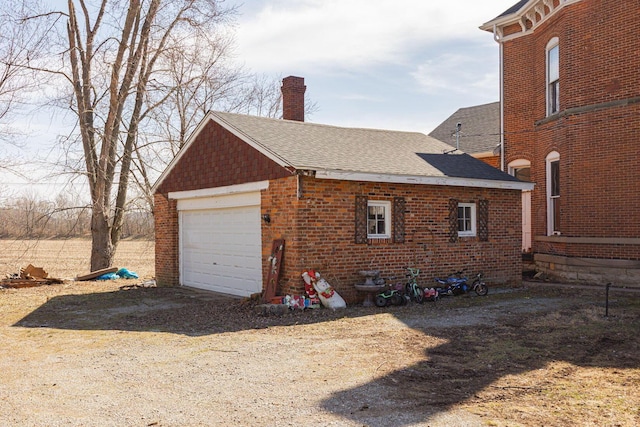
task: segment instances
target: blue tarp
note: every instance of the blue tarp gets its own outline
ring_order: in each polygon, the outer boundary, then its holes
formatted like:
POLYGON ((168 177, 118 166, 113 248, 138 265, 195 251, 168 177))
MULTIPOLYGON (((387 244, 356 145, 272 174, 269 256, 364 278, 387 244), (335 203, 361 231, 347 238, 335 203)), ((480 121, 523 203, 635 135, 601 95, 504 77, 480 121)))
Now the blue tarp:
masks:
POLYGON ((98 276, 95 280, 112 280, 121 278, 130 279, 135 279, 139 278, 138 274, 132 272, 125 268, 120 268, 117 272, 113 273, 109 273, 98 276))

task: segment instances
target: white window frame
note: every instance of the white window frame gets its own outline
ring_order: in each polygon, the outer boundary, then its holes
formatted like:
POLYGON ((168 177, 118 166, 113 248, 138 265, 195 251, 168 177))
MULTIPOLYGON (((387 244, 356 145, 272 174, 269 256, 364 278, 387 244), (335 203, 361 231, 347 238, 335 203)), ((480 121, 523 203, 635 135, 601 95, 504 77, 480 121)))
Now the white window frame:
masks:
POLYGON ((527 168, 531 169, 531 163, 529 160, 523 159, 518 159, 513 161, 508 164, 508 173, 513 176, 517 175, 516 174, 516 171, 520 169, 527 168))
POLYGON ((560 110, 560 97, 559 93, 560 75, 559 41, 558 37, 553 37, 547 44, 545 52, 546 72, 546 94, 547 116, 557 114, 560 110), (552 77, 551 68, 550 54, 553 49, 558 49, 557 74, 557 78, 551 80, 552 77), (556 88, 556 92, 552 91, 554 86, 556 88), (555 105, 555 111, 553 108, 555 105))
POLYGON ((546 188, 547 210, 547 236, 560 235, 560 231, 556 229, 554 212, 555 200, 559 199, 560 195, 552 195, 552 180, 551 163, 560 161, 560 155, 557 151, 553 151, 546 156, 546 188))
POLYGON ((470 208, 470 217, 471 229, 467 230, 460 230, 460 219, 458 216, 458 237, 472 237, 476 236, 477 232, 477 228, 476 224, 477 222, 476 207, 476 203, 458 203, 458 208, 470 208))
POLYGON ((367 210, 367 237, 370 239, 376 239, 391 238, 391 201, 368 201, 367 210), (385 233, 381 234, 369 234, 369 207, 384 207, 384 213, 385 233))

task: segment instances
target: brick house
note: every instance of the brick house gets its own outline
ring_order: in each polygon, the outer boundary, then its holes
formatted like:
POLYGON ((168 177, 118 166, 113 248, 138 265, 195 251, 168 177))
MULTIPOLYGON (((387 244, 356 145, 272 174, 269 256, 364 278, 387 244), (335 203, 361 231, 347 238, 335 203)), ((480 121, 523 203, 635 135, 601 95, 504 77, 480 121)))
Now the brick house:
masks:
POLYGON ((529 215, 532 232, 532 248, 537 269, 563 281, 639 286, 640 277, 640 166, 638 153, 640 130, 640 8, 638 0, 522 0, 480 28, 493 33, 500 49, 503 152, 503 163, 508 172, 536 184, 530 195, 529 215))
POLYGON ((464 267, 471 271, 483 270, 492 283, 520 283, 520 193, 533 185, 517 179, 465 154, 449 152, 451 147, 421 133, 345 128, 304 122, 304 79, 292 76, 283 79, 283 120, 210 111, 154 185, 156 233, 156 279, 159 285, 184 285, 244 296, 261 292, 267 276, 273 240, 285 239, 285 249, 277 294, 301 294, 304 288, 300 273, 309 267, 318 270, 350 304, 364 298, 352 286, 363 281, 358 270, 376 268, 385 276, 402 274, 406 265, 422 268, 421 281, 430 283, 433 277, 464 267))

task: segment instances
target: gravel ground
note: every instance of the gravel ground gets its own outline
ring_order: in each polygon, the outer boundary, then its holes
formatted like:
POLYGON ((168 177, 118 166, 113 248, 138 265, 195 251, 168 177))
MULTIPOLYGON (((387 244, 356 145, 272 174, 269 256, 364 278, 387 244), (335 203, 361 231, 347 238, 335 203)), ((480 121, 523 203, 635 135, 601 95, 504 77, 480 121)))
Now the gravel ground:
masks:
MULTIPOLYGON (((4 346, 0 356, 0 425, 43 426, 485 426, 490 420, 469 402, 498 377, 479 378, 465 386, 458 394, 437 400, 433 395, 440 392, 438 384, 420 384, 422 388, 404 389, 408 373, 422 371, 448 349, 459 328, 469 327, 484 331, 508 318, 548 312, 563 306, 567 301, 557 296, 524 297, 523 289, 493 290, 488 297, 457 297, 435 303, 383 309, 355 307, 337 311, 318 309, 281 315, 261 315, 252 302, 184 288, 121 288, 129 282, 113 281, 108 283, 78 282, 35 288, 0 290, 0 338, 4 346)), ((446 369, 433 373, 447 379, 446 369)))

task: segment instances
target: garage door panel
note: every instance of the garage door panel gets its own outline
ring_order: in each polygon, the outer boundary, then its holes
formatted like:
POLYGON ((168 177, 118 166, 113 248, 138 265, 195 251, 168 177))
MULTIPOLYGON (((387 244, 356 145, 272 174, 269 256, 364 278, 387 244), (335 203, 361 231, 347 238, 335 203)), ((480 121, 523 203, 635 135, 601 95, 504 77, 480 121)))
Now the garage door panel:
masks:
POLYGON ((181 279, 183 285, 243 296, 247 296, 262 290, 260 210, 259 206, 245 206, 236 208, 211 209, 181 212, 181 279))

